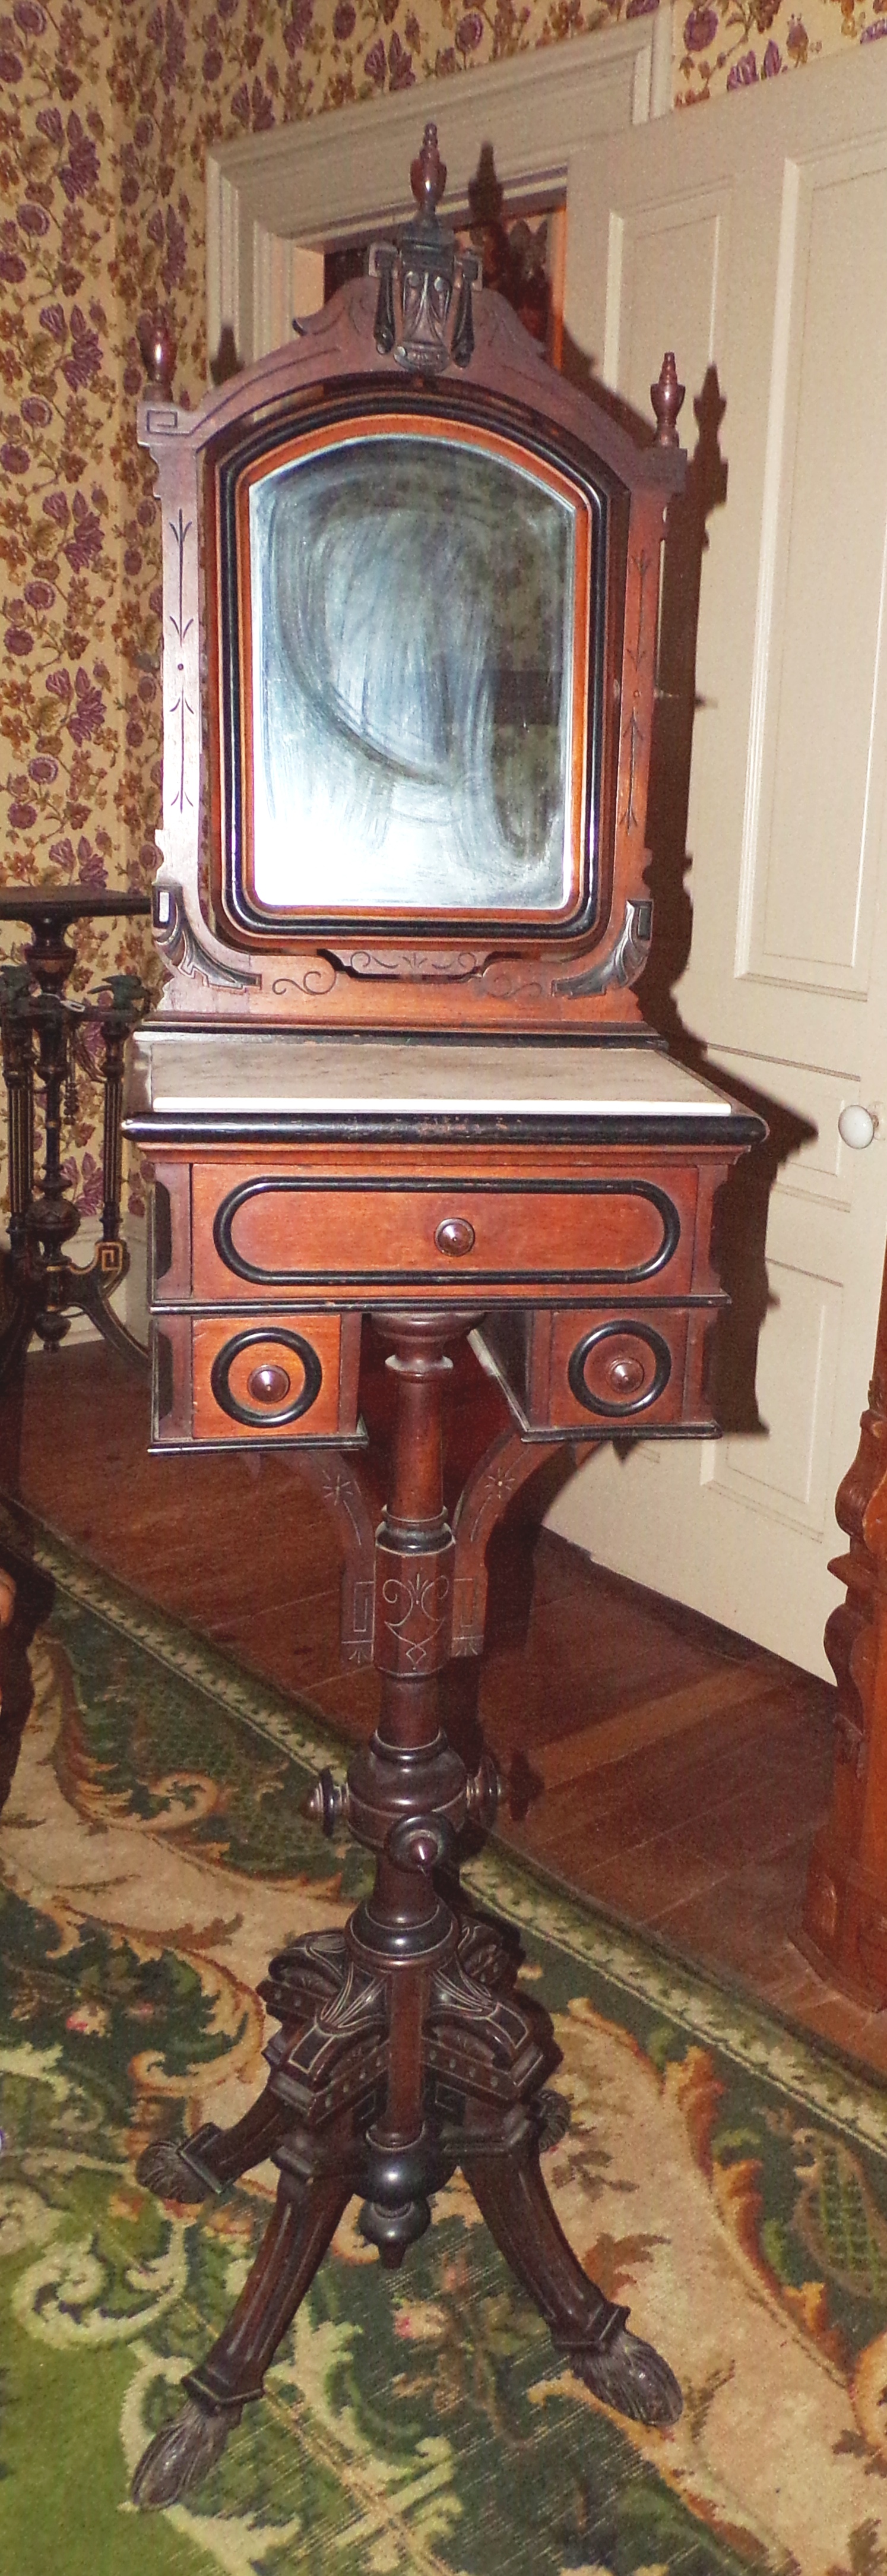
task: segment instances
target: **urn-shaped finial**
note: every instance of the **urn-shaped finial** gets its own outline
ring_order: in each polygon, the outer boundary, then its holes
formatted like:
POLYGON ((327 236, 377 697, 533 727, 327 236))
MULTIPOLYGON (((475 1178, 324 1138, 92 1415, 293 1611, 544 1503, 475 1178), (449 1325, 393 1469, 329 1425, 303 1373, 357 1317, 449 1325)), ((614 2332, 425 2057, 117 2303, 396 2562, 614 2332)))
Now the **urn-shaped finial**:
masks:
POLYGON ((676 423, 685 395, 685 387, 678 381, 674 353, 669 351, 664 356, 659 378, 650 388, 651 401, 657 423, 655 445, 662 447, 676 447, 679 443, 676 423))
POLYGON ((144 315, 137 325, 137 337, 149 389, 171 400, 172 394, 172 383, 177 351, 175 342, 164 317, 144 315))
POLYGON ((419 154, 411 163, 410 172, 411 190, 421 215, 433 218, 446 187, 447 169, 440 157, 436 124, 430 121, 425 127, 419 154))

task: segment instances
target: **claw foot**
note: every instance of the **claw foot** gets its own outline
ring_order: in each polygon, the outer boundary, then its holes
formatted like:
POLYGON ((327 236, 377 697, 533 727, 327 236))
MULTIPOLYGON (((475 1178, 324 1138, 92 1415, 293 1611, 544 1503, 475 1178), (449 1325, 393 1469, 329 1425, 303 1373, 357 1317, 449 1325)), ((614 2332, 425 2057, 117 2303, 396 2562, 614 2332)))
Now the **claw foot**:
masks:
POLYGON ((221 2454, 232 2426, 240 2420, 240 2407, 210 2414, 190 2399, 179 2415, 156 2435, 144 2452, 133 2477, 131 2492, 133 2504, 142 2509, 159 2509, 172 2505, 202 2481, 221 2454))
POLYGON ((538 2125, 537 2140, 539 2155, 545 2154, 561 2143, 569 2131, 571 2115, 568 2100, 547 2086, 537 2095, 534 2106, 538 2125))
POLYGON ((666 2363, 651 2345, 633 2335, 622 2322, 606 2342, 595 2347, 570 2351, 568 2357, 572 2368, 596 2397, 628 2418, 655 2428, 676 2424, 683 2410, 681 2387, 666 2363))
POLYGON ((136 2178, 140 2185, 160 2198, 186 2203, 199 2203, 209 2196, 210 2186, 195 2173, 175 2145, 166 2142, 149 2145, 140 2156, 135 2168, 136 2178))

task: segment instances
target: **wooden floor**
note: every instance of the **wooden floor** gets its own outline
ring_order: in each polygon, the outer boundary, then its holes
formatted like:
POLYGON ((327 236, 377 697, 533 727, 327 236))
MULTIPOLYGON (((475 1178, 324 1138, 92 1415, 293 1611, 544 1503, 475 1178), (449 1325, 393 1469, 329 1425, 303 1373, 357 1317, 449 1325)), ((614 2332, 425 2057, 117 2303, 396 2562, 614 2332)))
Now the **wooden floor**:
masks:
MULTIPOLYGON (((867 2012, 818 1980, 794 1947, 810 1841, 828 1799, 832 1695, 824 1684, 689 1612, 593 1567, 579 1551, 538 1527, 538 1490, 494 1541, 487 1653, 481 1677, 474 1662, 450 1667, 448 1724, 464 1753, 477 1751, 479 1725, 511 1781, 515 1813, 501 1817, 502 1838, 564 1881, 691 1958, 728 1972, 792 2017, 887 2073, 887 2017, 867 2012)), ((338 1670, 338 1545, 295 1461, 278 1455, 149 1458, 147 1389, 99 1344, 30 1357, 22 1385, 0 1403, 0 1483, 91 1557, 276 1684, 305 1696, 352 1738, 367 1732, 377 1706, 374 1674, 338 1670)), ((468 1354, 457 1390, 455 1444, 485 1398, 468 1354)))

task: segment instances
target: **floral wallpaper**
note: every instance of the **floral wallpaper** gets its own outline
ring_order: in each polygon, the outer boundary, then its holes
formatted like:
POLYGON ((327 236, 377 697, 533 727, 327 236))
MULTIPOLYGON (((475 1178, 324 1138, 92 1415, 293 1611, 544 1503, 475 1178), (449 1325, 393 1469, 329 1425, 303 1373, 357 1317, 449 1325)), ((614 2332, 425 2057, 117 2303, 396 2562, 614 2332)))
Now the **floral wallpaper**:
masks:
MULTIPOLYGON (((193 400, 205 384, 203 174, 207 143, 439 78, 460 78, 478 65, 647 12, 649 0, 501 0, 467 8, 461 0, 123 0, 15 0, 0 20, 0 876, 4 881, 147 888, 154 870, 159 778, 159 549, 151 466, 134 445, 134 402, 142 378, 133 331, 138 314, 163 304, 179 341, 177 390, 193 400)), ((812 57, 887 34, 887 0, 697 0, 675 18, 674 101, 680 107, 802 67, 812 57)), ((111 966, 151 974, 154 965, 144 925, 120 922, 79 932, 78 988, 94 987, 111 966)), ((80 1207, 95 1212, 100 1198, 98 1100, 85 1089, 69 1142, 80 1207)), ((138 1174, 130 1177, 130 1210, 142 1206, 138 1174)))
POLYGON ((695 105, 721 93, 737 90, 801 67, 814 58, 836 52, 849 41, 867 43, 887 34, 887 0, 864 0, 864 5, 854 5, 854 0, 810 0, 795 7, 790 0, 696 0, 687 13, 677 9, 673 61, 675 107, 695 105))

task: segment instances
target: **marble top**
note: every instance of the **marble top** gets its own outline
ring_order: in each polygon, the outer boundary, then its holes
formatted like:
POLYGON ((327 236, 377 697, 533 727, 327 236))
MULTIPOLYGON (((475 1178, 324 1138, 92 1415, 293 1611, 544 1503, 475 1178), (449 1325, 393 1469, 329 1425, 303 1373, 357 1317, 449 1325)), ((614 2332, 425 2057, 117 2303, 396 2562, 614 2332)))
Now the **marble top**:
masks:
POLYGON ((135 1035, 130 1097, 157 1115, 291 1116, 314 1115, 450 1116, 593 1117, 730 1117, 732 1103, 715 1088, 652 1046, 491 1043, 305 1037, 298 1033, 164 1030, 156 1027, 135 1035))

